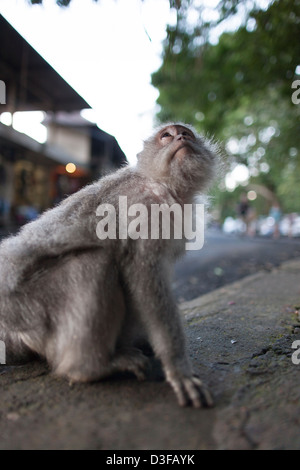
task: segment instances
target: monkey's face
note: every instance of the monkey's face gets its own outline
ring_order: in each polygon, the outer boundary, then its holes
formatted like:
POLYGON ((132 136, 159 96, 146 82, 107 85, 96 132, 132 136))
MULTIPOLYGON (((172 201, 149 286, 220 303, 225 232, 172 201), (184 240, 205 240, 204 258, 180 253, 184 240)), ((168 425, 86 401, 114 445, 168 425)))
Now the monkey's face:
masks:
POLYGON ((145 141, 144 150, 138 155, 138 167, 146 175, 161 181, 180 192, 184 192, 185 190, 198 191, 202 190, 212 178, 215 161, 214 155, 207 144, 201 137, 197 135, 193 128, 181 124, 173 124, 173 123, 161 127, 154 136, 145 141))
POLYGON ((156 137, 156 141, 158 146, 161 151, 160 153, 165 155, 169 162, 174 158, 181 160, 185 157, 187 157, 196 151, 196 138, 194 133, 189 129, 181 125, 172 125, 165 127, 162 131, 157 133, 156 137))

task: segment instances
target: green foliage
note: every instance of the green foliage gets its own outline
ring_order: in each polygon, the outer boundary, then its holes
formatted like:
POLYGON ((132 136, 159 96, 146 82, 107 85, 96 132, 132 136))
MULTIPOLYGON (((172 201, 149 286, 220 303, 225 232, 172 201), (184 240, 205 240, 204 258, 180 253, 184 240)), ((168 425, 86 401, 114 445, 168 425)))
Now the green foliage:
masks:
MULTIPOLYGON (((280 200, 285 211, 300 209, 299 181, 296 176, 300 169, 300 135, 299 128, 300 106, 292 103, 292 82, 296 79, 295 70, 299 64, 300 52, 299 30, 300 20, 300 0, 277 0, 270 4, 268 10, 261 10, 256 7, 248 13, 244 24, 237 31, 222 34, 217 45, 211 45, 207 40, 210 25, 200 23, 193 30, 187 27, 186 18, 182 18, 175 27, 169 27, 167 40, 165 44, 162 67, 152 75, 152 83, 159 89, 160 95, 157 101, 161 108, 158 114, 158 120, 183 120, 195 125, 198 130, 211 134, 222 141, 227 149, 231 150, 230 144, 234 139, 236 150, 231 152, 236 162, 241 162, 248 166, 253 182, 267 186, 280 200)), ((224 18, 236 11, 241 2, 234 1, 230 2, 224 1, 219 3, 220 11, 224 18)), ((226 206, 228 198, 224 189, 216 199, 222 205, 226 206)))
POLYGON ((283 210, 293 212, 299 211, 300 191, 300 167, 299 162, 290 162, 285 168, 282 173, 282 177, 280 182, 278 185, 278 196, 282 202, 282 206, 283 210))

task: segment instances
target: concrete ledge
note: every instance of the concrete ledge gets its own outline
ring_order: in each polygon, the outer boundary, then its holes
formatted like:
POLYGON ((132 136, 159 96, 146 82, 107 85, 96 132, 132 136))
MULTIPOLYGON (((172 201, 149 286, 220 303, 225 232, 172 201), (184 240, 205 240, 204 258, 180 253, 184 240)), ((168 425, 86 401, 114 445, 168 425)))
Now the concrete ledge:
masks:
MULTIPOLYGON (((248 288, 251 284, 264 278, 270 274, 275 273, 279 270, 281 270, 299 273, 300 275, 300 259, 294 259, 296 260, 289 261, 282 263, 280 267, 275 268, 271 271, 265 272, 259 272, 248 276, 240 280, 227 285, 223 287, 217 289, 207 294, 198 297, 190 301, 182 302, 179 307, 183 310, 193 309, 198 308, 198 309, 213 303, 221 301, 224 299, 224 296, 232 297, 239 292, 243 291, 248 288)), ((300 279, 299 281, 299 287, 300 285, 300 279)))
POLYGON ((212 391, 215 398, 215 408, 198 410, 178 407, 174 394, 165 382, 149 380, 142 383, 130 378, 115 378, 92 384, 79 384, 71 386, 65 380, 53 377, 44 363, 33 363, 20 367, 0 367, 0 449, 96 449, 115 450, 166 449, 170 450, 225 449, 300 449, 299 423, 300 419, 300 364, 293 363, 296 351, 292 346, 295 340, 300 340, 300 259, 285 263, 271 272, 264 272, 253 275, 194 300, 181 305, 186 325, 189 353, 195 370, 212 391))

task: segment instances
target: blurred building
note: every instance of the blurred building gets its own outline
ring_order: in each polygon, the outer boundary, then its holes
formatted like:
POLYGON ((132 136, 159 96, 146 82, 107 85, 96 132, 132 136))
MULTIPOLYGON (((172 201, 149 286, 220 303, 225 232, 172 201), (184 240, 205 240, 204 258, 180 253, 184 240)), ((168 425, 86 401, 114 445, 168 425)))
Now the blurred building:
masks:
POLYGON ((80 110, 90 108, 89 104, 43 59, 11 25, 0 14, 0 81, 1 85, 0 115, 5 112, 14 113, 18 111, 45 111, 45 119, 43 123, 47 128, 47 142, 42 144, 13 128, 13 126, 0 123, 0 226, 18 223, 23 223, 36 217, 37 214, 50 207, 68 195, 78 190, 87 183, 96 179, 126 163, 126 158, 114 137, 106 133, 93 124, 81 117, 80 110))
POLYGON ((76 187, 81 185, 81 180, 84 175, 83 169, 88 170, 91 179, 97 179, 127 163, 125 155, 119 146, 115 138, 102 130, 98 126, 83 118, 80 113, 76 112, 68 112, 48 113, 43 123, 47 127, 48 135, 47 143, 52 146, 52 148, 72 155, 71 163, 76 162, 76 170, 74 167, 67 171, 64 165, 57 166, 53 176, 56 183, 57 193, 58 198, 62 197, 61 190, 65 192, 65 186, 69 184, 70 188, 69 193, 75 191, 76 187))

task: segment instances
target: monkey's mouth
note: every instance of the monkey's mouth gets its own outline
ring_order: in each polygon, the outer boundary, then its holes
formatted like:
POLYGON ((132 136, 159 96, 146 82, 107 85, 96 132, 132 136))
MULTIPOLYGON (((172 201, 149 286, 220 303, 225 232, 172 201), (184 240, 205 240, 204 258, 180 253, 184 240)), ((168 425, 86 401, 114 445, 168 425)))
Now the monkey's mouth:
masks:
POLYGON ((185 142, 181 144, 176 148, 174 150, 173 157, 175 157, 178 152, 183 149, 186 149, 188 151, 193 151, 193 149, 192 144, 188 141, 185 142))

